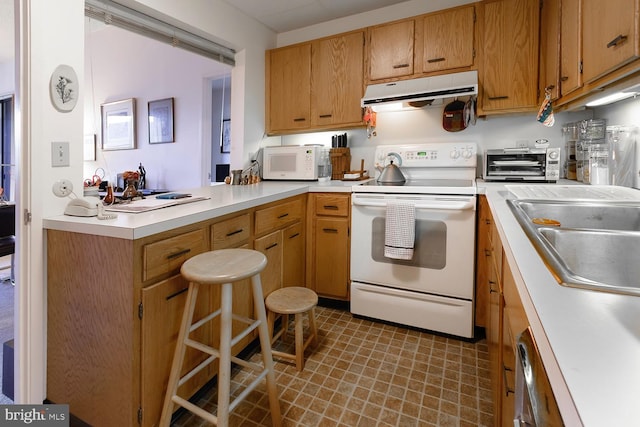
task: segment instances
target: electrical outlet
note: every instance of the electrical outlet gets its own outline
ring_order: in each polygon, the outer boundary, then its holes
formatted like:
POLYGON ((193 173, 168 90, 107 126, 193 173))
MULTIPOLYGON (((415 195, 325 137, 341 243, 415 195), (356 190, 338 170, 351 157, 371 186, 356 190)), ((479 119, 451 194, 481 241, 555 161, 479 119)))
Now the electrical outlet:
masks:
POLYGON ((51 148, 52 150, 52 167, 61 167, 70 166, 69 155, 69 142, 52 142, 51 148))
POLYGON ((528 146, 528 141, 526 140, 520 140, 516 142, 516 147, 519 148, 527 148, 528 146))

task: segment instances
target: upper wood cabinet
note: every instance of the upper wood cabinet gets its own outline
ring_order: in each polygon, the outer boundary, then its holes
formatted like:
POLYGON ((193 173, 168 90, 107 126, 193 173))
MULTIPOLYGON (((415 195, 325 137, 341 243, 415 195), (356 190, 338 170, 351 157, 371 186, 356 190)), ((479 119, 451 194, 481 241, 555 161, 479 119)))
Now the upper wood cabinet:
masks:
MULTIPOLYGON (((582 66, 581 19, 581 6, 582 0, 561 0, 560 49, 560 95, 564 96, 578 89, 582 86, 582 76, 581 72, 582 66)), ((541 32, 550 31, 543 24, 541 32)))
POLYGON ((614 70, 639 57, 638 26, 638 0, 633 0, 582 0, 582 15, 583 51, 583 79, 586 84, 609 72, 614 70))
POLYGON ((414 73, 414 46, 415 20, 411 19, 392 23, 369 27, 368 32, 368 80, 372 81, 410 76, 414 73))
POLYGON ((296 45, 267 51, 267 95, 266 99, 267 107, 267 133, 282 130, 298 130, 308 128, 310 124, 311 111, 310 104, 311 82, 311 43, 296 45))
POLYGON ((364 30, 271 50, 266 52, 266 126, 268 134, 282 134, 322 129, 332 129, 363 126, 360 102, 364 92, 364 30))
POLYGON ((422 72, 426 73, 473 66, 475 54, 474 47, 475 21, 475 6, 472 5, 425 15, 422 19, 423 46, 422 65, 422 72))
POLYGON ((560 61, 561 15, 561 0, 543 0, 541 12, 540 51, 540 71, 539 86, 540 102, 545 96, 548 90, 552 100, 557 99, 560 95, 560 61))
POLYGON ((362 123, 362 113, 360 102, 363 95, 364 83, 364 31, 312 42, 311 107, 311 126, 317 126, 343 124, 352 124, 357 125, 362 123))
POLYGON ((479 109, 485 114, 508 112, 533 111, 537 108, 538 93, 539 19, 540 11, 539 0, 499 0, 497 1, 484 1, 482 22, 483 46, 482 65, 480 69, 480 82, 483 89, 479 109))

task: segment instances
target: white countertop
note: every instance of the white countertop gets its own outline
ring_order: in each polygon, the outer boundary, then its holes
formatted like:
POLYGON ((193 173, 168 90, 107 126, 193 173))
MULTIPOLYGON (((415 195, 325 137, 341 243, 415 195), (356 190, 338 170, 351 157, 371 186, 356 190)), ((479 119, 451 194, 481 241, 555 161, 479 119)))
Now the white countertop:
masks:
POLYGON ((181 193, 190 193, 194 197, 207 197, 208 199, 141 213, 129 213, 117 212, 117 219, 99 220, 95 217, 77 217, 60 215, 44 219, 44 228, 49 229, 82 233, 128 239, 137 239, 175 228, 195 223, 300 194, 311 192, 351 192, 351 187, 365 181, 336 181, 325 182, 302 182, 268 181, 250 185, 216 185, 194 189, 180 190, 181 193))
POLYGON ((505 255, 512 266, 517 285, 536 341, 566 426, 621 426, 640 425, 637 408, 640 403, 640 297, 612 294, 566 287, 559 285, 535 250, 505 202, 506 191, 502 184, 479 183, 487 197, 504 246, 505 255))

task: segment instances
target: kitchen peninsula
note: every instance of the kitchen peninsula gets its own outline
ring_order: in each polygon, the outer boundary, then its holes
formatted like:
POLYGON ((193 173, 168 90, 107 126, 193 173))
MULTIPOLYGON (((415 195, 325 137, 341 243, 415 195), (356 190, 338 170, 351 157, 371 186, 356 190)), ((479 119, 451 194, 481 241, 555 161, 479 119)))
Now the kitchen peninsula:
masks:
MULTIPOLYGON (((266 254, 269 266, 261 273, 265 295, 280 285, 305 283, 305 235, 307 192, 351 191, 351 184, 336 182, 324 184, 300 182, 267 182, 251 185, 218 185, 183 191, 206 199, 141 213, 118 213, 118 218, 107 220, 59 215, 45 220, 47 253, 47 399, 55 403, 68 403, 72 414, 93 425, 114 426, 155 425, 160 415, 164 383, 168 375, 173 354, 172 348, 181 318, 188 284, 179 274, 179 268, 186 259, 207 250, 248 246, 266 254)), ((204 370, 183 386, 182 393, 191 395, 215 375, 213 366, 210 371, 204 370)), ((250 295, 239 294, 234 299, 235 312, 247 315, 254 313, 250 295)), ((200 298, 207 307, 217 304, 220 291, 210 288, 210 298, 200 298)), ((201 331, 214 343, 218 332, 215 326, 209 325, 201 331)), ((185 369, 200 362, 202 355, 194 351, 188 358, 185 369)), ((253 339, 250 335, 233 350, 237 353, 253 339)))

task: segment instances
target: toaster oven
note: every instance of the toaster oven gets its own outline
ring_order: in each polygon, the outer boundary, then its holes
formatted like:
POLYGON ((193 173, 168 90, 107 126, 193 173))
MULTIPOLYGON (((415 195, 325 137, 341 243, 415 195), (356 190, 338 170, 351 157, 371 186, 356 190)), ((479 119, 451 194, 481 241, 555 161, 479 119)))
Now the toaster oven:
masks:
POLYGON ((546 182, 556 182, 560 176, 560 148, 549 148, 515 148, 495 149, 485 150, 483 169, 483 179, 486 181, 520 181, 527 182, 531 181, 546 182))

